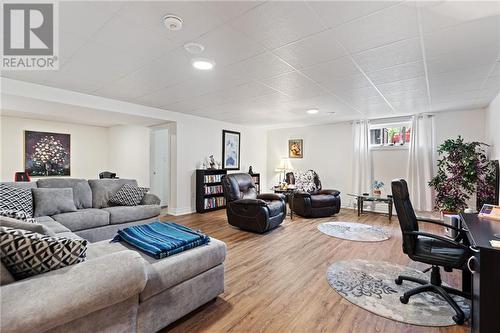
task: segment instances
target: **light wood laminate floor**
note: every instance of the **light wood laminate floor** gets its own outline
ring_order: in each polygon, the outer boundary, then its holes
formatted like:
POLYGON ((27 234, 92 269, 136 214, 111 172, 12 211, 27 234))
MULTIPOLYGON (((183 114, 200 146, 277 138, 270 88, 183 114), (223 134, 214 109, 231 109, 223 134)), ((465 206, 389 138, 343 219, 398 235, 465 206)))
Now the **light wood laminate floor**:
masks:
MULTIPOLYGON (((327 268, 336 261, 352 259, 382 260, 404 265, 410 264, 409 258, 402 253, 400 228, 396 216, 390 223, 386 215, 370 213, 358 217, 354 210, 342 209, 338 215, 329 218, 305 219, 295 215, 292 222, 288 216, 280 227, 266 234, 260 235, 239 230, 228 225, 225 210, 202 214, 192 214, 178 217, 164 216, 163 220, 174 221, 195 229, 200 229, 207 234, 225 242, 229 248, 225 264, 225 292, 216 299, 166 328, 163 332, 335 332, 427 332, 466 333, 467 327, 455 326, 442 328, 422 327, 404 324, 375 315, 347 301, 330 287, 326 279, 327 268), (316 229, 317 224, 328 221, 349 221, 365 223, 384 227, 391 233, 391 239, 383 242, 367 243, 349 241, 327 236, 316 229)), ((447 273, 442 271, 444 281, 456 287, 460 285, 460 272, 447 273)), ((423 229, 441 234, 441 229, 433 225, 423 229)))

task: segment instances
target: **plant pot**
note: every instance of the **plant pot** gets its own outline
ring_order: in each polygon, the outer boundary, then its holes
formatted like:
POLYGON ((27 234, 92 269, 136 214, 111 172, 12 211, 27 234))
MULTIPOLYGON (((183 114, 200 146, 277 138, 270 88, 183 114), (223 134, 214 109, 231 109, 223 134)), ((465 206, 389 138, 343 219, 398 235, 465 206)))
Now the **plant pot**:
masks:
POLYGON ((373 189, 373 195, 376 196, 381 196, 381 190, 379 189, 373 189))
POLYGON ((440 210, 441 216, 441 220, 444 220, 444 215, 456 215, 460 214, 458 212, 450 211, 442 210, 441 212, 440 210))

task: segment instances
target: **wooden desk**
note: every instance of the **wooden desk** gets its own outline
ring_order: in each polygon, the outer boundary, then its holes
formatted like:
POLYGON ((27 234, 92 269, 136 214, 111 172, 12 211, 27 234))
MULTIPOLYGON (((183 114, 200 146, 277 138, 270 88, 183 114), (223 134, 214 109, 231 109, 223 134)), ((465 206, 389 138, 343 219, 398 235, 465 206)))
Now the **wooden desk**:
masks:
POLYGON ((468 261, 469 270, 472 272, 471 296, 472 300, 472 325, 471 330, 475 333, 482 333, 499 332, 500 328, 500 249, 493 248, 488 241, 495 239, 494 234, 500 233, 500 222, 478 218, 477 214, 461 214, 462 224, 462 228, 467 229, 467 236, 474 254, 468 261))

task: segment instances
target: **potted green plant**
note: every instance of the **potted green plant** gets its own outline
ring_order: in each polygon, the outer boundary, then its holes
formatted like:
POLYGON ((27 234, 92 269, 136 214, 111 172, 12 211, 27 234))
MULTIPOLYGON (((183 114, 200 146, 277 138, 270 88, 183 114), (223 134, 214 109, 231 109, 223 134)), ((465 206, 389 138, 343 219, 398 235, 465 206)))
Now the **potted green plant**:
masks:
POLYGON ((381 181, 375 180, 372 185, 373 191, 373 195, 375 196, 379 196, 381 195, 381 191, 383 188, 385 184, 381 181))
POLYGON ((457 213, 463 211, 467 206, 467 202, 475 192, 479 201, 491 197, 494 192, 494 188, 489 180, 494 171, 492 163, 488 161, 484 147, 488 145, 480 142, 465 142, 461 136, 456 139, 447 139, 439 146, 438 150, 439 158, 437 162, 437 174, 428 184, 436 190, 435 208, 443 213, 457 213))

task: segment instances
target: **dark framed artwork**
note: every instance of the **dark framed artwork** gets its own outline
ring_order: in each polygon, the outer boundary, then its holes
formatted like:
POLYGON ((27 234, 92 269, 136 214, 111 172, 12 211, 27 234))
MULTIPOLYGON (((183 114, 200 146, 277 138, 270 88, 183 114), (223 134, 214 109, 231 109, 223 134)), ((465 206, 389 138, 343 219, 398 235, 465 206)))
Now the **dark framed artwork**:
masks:
POLYGON ((301 139, 292 139, 288 141, 288 144, 289 158, 303 158, 303 140, 301 139))
POLYGON ((24 133, 24 159, 25 171, 31 176, 37 177, 52 176, 70 176, 71 142, 70 134, 55 133, 32 131, 25 130, 24 133))
POLYGON ((241 134, 238 132, 223 130, 222 145, 222 165, 223 169, 230 170, 240 170, 240 142, 241 134))

